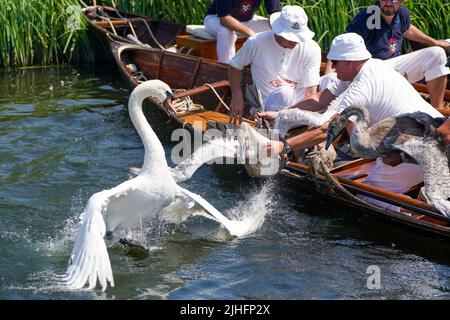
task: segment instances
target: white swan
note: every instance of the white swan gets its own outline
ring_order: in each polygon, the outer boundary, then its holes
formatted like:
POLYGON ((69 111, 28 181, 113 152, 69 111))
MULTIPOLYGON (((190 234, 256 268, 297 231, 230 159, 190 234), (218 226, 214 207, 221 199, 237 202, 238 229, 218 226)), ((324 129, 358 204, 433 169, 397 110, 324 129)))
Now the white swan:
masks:
MULTIPOLYGON (((182 182, 190 179, 195 172, 204 164, 213 160, 223 158, 236 158, 243 163, 248 173, 252 176, 259 176, 272 175, 278 173, 279 164, 278 157, 264 157, 267 144, 270 140, 256 131, 253 127, 244 122, 238 130, 237 139, 222 137, 216 137, 203 144, 188 158, 180 163, 175 167, 170 169, 173 177, 176 182, 182 182)), ((141 169, 136 167, 129 167, 129 171, 132 176, 138 175, 141 169)))
MULTIPOLYGON (((281 166, 281 162, 278 156, 267 156, 266 146, 271 140, 260 133, 247 123, 243 121, 237 135, 238 141, 232 139, 222 138, 216 138, 205 143, 194 152, 191 157, 185 160, 175 167, 170 170, 176 182, 181 182, 190 179, 197 169, 207 162, 219 158, 238 158, 242 161, 248 174, 255 177, 275 175, 279 170, 281 166)), ((297 109, 286 109, 278 112, 275 122, 274 129, 279 131, 279 136, 284 138, 290 128, 306 125, 313 127, 317 127, 322 125, 330 119, 336 112, 339 101, 338 97, 327 110, 323 113, 297 109)), ((327 165, 331 168, 336 156, 336 151, 332 148, 327 150, 323 149, 317 152, 327 165)), ((132 176, 139 174, 140 168, 130 167, 129 171, 132 176)))
POLYGON ((290 108, 284 109, 278 112, 275 121, 274 125, 274 129, 278 129, 280 137, 285 137, 288 131, 293 128, 299 126, 306 125, 312 127, 319 127, 323 125, 333 117, 337 112, 340 107, 340 105, 345 96, 345 92, 349 91, 347 88, 346 91, 333 100, 328 107, 323 113, 304 110, 296 108, 290 108))
POLYGON ((386 119, 368 128, 370 118, 368 109, 354 106, 347 108, 329 124, 327 138, 327 147, 331 144, 337 134, 344 129, 349 117, 356 116, 356 125, 350 136, 350 143, 352 151, 356 156, 371 159, 395 151, 401 151, 412 157, 418 164, 423 171, 424 177, 425 192, 432 205, 445 216, 450 216, 450 177, 449 168, 450 164, 449 153, 439 139, 435 129, 441 124, 444 118, 433 118, 424 112, 416 112, 386 119))
POLYGON ((170 206, 179 204, 180 200, 191 203, 193 201, 211 215, 213 219, 224 225, 233 236, 240 236, 254 232, 255 228, 246 221, 232 221, 225 217, 203 198, 177 185, 166 162, 164 150, 156 135, 146 120, 142 110, 142 104, 144 99, 150 96, 154 97, 162 103, 166 103, 167 99, 172 96, 171 90, 164 82, 157 80, 151 80, 141 84, 134 89, 129 100, 129 112, 131 120, 143 142, 145 153, 143 166, 136 177, 108 190, 101 191, 91 196, 85 209, 80 217, 81 221, 66 273, 63 280, 70 289, 82 289, 88 281, 90 290, 94 288, 99 280, 103 291, 107 289, 108 281, 114 287, 113 276, 106 245, 104 239, 106 232, 135 225, 140 217, 150 217, 162 212, 170 206))

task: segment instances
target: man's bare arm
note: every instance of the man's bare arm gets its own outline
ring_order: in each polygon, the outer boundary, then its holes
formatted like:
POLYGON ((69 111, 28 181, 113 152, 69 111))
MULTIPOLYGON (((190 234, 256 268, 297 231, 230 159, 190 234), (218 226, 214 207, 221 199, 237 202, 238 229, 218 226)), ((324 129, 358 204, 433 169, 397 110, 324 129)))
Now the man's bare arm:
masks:
MULTIPOLYGON (((327 136, 328 122, 320 127, 310 129, 303 133, 296 136, 290 138, 285 141, 293 151, 297 153, 300 150, 309 147, 311 147, 325 141, 327 136)), ((275 153, 276 154, 281 154, 283 150, 283 143, 280 141, 270 141, 267 146, 269 154, 275 153)))
POLYGON ((420 30, 416 27, 411 24, 409 28, 404 34, 405 38, 414 41, 430 46, 437 46, 441 47, 447 52, 449 52, 450 48, 450 44, 445 41, 439 40, 437 40, 427 35, 420 30))
POLYGON ((230 15, 226 15, 228 16, 220 17, 220 24, 225 27, 245 36, 249 37, 255 34, 255 32, 251 29, 246 26, 230 15))
POLYGON ((299 109, 312 111, 319 112, 325 110, 328 106, 336 97, 327 89, 321 92, 317 93, 316 93, 307 98, 306 98, 294 105, 289 107, 290 108, 299 108, 299 109))

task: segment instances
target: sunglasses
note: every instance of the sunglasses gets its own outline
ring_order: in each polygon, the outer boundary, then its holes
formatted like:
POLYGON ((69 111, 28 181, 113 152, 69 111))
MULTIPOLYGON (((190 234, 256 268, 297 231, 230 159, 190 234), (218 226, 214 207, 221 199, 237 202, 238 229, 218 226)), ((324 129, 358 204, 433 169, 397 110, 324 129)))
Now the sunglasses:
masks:
POLYGON ((339 62, 336 60, 331 60, 332 64, 333 65, 335 65, 339 62))

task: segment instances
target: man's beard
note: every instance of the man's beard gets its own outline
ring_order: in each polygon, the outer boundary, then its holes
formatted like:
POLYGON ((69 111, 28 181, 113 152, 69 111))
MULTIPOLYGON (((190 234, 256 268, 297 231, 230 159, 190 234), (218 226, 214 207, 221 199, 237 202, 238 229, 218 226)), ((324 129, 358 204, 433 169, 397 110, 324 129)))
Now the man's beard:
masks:
POLYGON ((396 11, 394 7, 389 7, 383 6, 385 7, 381 8, 382 13, 387 16, 392 16, 396 14, 396 11))

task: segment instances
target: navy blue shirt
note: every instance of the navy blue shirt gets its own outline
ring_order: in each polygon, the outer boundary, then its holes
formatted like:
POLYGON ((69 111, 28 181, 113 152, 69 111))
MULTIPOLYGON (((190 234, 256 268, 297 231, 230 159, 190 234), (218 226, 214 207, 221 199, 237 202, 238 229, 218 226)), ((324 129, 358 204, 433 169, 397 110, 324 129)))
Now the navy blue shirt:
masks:
POLYGON ((353 32, 362 36, 365 42, 367 48, 374 58, 385 60, 401 55, 401 50, 405 32, 409 29, 411 23, 409 13, 407 9, 401 6, 394 18, 391 25, 386 23, 383 17, 380 17, 381 23, 381 28, 377 29, 375 28, 369 29, 367 25, 367 21, 373 22, 374 20, 370 17, 374 14, 372 10, 367 13, 367 9, 363 9, 358 13, 347 27, 345 32, 353 32))
MULTIPOLYGON (((209 7, 206 14, 209 15, 217 15, 218 17, 222 17, 230 15, 239 21, 243 22, 251 20, 253 17, 255 12, 258 10, 259 6, 263 0, 214 0, 212 4, 209 7)), ((280 11, 280 0, 264 0, 266 10, 268 14, 280 11)))

